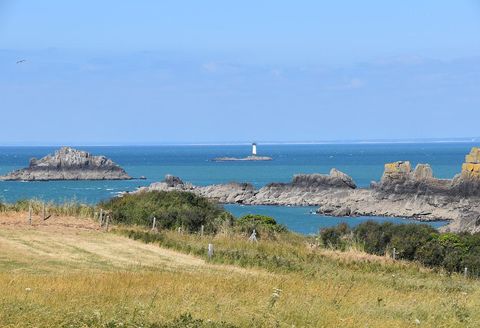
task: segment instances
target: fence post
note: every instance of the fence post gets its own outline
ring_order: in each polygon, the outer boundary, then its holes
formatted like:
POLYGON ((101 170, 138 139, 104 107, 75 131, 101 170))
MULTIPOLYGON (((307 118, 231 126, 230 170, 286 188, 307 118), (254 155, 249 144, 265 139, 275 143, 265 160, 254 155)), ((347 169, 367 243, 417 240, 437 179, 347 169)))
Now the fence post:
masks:
POLYGON ((254 228, 253 231, 250 237, 249 236, 249 241, 252 242, 258 242, 256 235, 256 231, 254 228))
POLYGON ((200 235, 203 236, 204 234, 204 225, 201 225, 200 235))
POLYGON ((99 222, 101 228, 103 224, 103 209, 100 209, 99 218, 99 222))
POLYGON ((393 260, 396 260, 396 248, 393 248, 393 260))
POLYGON ((214 248, 213 244, 208 244, 208 257, 210 260, 213 256, 214 252, 214 248))
POLYGON ((32 206, 30 202, 29 204, 29 225, 33 224, 32 223, 32 206))
POLYGON ((107 213, 106 217, 105 230, 107 232, 108 232, 109 224, 109 216, 107 213))
POLYGON ((156 228, 156 218, 154 215, 153 220, 152 226, 152 230, 153 232, 156 228))

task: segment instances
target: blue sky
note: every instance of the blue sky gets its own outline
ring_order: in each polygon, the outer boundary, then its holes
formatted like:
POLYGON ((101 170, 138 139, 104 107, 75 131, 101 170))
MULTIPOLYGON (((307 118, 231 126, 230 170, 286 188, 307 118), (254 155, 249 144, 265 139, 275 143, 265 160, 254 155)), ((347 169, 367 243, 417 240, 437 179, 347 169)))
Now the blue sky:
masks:
POLYGON ((305 141, 480 137, 480 1, 328 1, 189 1, 0 1, 0 144, 141 144, 264 141, 305 141))

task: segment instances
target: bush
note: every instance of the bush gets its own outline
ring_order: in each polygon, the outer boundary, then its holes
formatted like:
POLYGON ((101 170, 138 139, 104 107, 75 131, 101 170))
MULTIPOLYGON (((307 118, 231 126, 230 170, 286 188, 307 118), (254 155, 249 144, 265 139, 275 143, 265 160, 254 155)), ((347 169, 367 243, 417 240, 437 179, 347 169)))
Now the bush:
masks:
POLYGON ((250 224, 258 226, 276 226, 277 224, 276 220, 273 218, 268 216, 253 214, 249 214, 242 217, 237 220, 237 224, 241 225, 245 225, 250 224))
POLYGON ((423 264, 423 265, 431 267, 438 267, 442 266, 444 260, 445 254, 444 248, 441 245, 437 239, 433 239, 418 248, 415 254, 415 259, 423 264))
POLYGON ((417 249, 431 240, 435 235, 436 231, 432 226, 421 224, 404 224, 400 225, 394 225, 390 226, 391 234, 390 248, 396 248, 396 252, 399 258, 410 260, 414 260, 417 249))
POLYGON ((285 226, 278 224, 274 218, 267 216, 255 214, 249 214, 239 218, 236 222, 237 230, 247 234, 251 234, 254 229, 257 233, 257 237, 260 237, 260 235, 266 235, 272 237, 276 233, 280 233, 288 231, 285 226))
POLYGON ((345 249, 346 245, 345 240, 345 236, 351 233, 351 230, 346 223, 341 223, 335 227, 331 227, 320 230, 320 236, 322 244, 327 247, 331 247, 337 249, 345 249))
POLYGON ((352 231, 344 224, 331 228, 323 229, 319 234, 324 245, 340 249, 344 249, 349 236, 353 233, 355 240, 362 243, 366 252, 378 255, 383 255, 395 248, 398 259, 415 260, 429 267, 440 267, 450 272, 462 272, 466 266, 470 274, 480 276, 480 234, 472 234, 438 233, 432 226, 420 224, 408 224, 396 225, 389 223, 380 224, 372 221, 368 221, 359 225, 352 231))
POLYGON ((393 224, 389 223, 378 224, 378 223, 372 221, 368 221, 357 226, 354 230, 355 238, 364 243, 364 248, 366 252, 373 254, 380 255, 384 255, 391 240, 392 236, 392 230, 393 224))
POLYGON ((174 229, 180 227, 189 232, 199 231, 202 224, 206 232, 215 232, 225 223, 230 224, 233 220, 233 216, 216 204, 203 197, 198 196, 192 193, 175 191, 170 192, 162 191, 151 191, 132 194, 128 194, 121 197, 114 198, 101 204, 100 206, 110 211, 114 222, 125 224, 133 224, 145 226, 151 226, 153 217, 156 217, 157 228, 170 229, 174 229))

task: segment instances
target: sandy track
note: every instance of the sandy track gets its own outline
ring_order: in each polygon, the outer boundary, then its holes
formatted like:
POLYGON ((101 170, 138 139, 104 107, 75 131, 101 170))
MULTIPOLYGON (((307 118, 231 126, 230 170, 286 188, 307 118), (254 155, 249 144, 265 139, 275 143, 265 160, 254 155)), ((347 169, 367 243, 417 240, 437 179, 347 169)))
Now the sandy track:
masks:
POLYGON ((201 270, 231 272, 246 274, 259 274, 258 270, 249 270, 233 266, 208 264, 203 259, 127 238, 122 236, 104 232, 95 221, 90 219, 70 217, 53 217, 46 221, 34 216, 31 225, 27 222, 28 213, 0 213, 0 271, 61 272, 92 270, 110 271, 115 270, 169 270, 196 271, 201 270))
POLYGON ((1 213, 0 218, 0 269, 3 267, 1 263, 14 262, 25 268, 36 268, 45 269, 49 266, 56 269, 63 270, 55 264, 63 263, 65 269, 115 269, 154 268, 160 269, 177 268, 190 269, 205 266, 205 262, 198 258, 129 239, 102 231, 96 222, 89 219, 70 217, 53 217, 46 221, 38 217, 33 217, 32 225, 28 225, 28 213, 1 213))

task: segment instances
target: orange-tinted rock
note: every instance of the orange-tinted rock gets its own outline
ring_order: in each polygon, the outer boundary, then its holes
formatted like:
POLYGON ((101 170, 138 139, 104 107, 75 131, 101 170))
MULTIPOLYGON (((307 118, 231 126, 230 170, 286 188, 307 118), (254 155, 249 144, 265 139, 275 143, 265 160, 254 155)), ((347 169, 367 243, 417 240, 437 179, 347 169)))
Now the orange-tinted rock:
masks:
POLYGON ((387 163, 385 164, 384 175, 407 174, 411 173, 411 165, 409 161, 397 161, 399 162, 387 163))
POLYGON ((465 158, 466 162, 462 166, 462 175, 465 176, 472 177, 476 177, 480 178, 480 148, 476 147, 473 147, 470 153, 465 158))
POLYGON ((433 179, 433 171, 429 164, 418 164, 417 165, 414 171, 413 172, 413 178, 417 180, 424 180, 433 179))
POLYGON ((475 164, 480 164, 480 148, 476 147, 473 147, 468 155, 466 155, 465 161, 466 163, 475 164))

